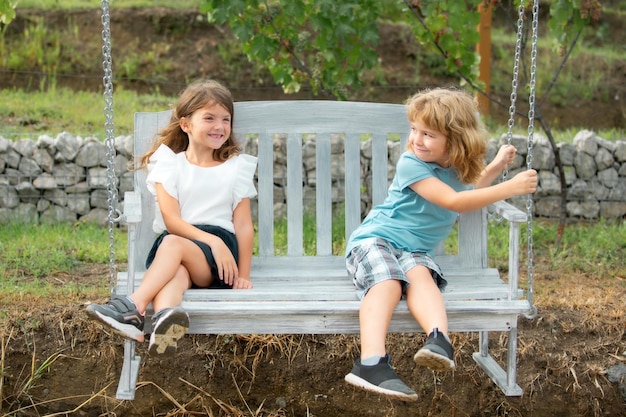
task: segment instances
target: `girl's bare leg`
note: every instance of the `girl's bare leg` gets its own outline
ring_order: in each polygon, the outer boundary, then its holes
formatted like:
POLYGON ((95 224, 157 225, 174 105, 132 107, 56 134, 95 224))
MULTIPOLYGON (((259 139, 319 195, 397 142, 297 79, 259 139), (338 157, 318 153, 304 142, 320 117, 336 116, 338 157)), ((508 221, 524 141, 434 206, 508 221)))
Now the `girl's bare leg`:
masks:
MULTIPOLYGON (((140 286, 130 297, 140 312, 144 312, 146 308, 170 282, 174 281, 172 289, 181 294, 190 286, 189 281, 193 279, 198 285, 208 285, 212 280, 210 268, 201 249, 195 243, 188 239, 173 235, 168 235, 163 240, 157 251, 154 261, 146 272, 140 286), (182 267, 186 272, 181 272, 182 267)), ((164 304, 168 303, 163 299, 164 304)))
POLYGON ((184 292, 191 287, 192 282, 188 272, 184 266, 180 265, 173 278, 168 282, 165 285, 156 295, 152 301, 152 305, 156 313, 164 308, 177 306, 181 304, 184 292))

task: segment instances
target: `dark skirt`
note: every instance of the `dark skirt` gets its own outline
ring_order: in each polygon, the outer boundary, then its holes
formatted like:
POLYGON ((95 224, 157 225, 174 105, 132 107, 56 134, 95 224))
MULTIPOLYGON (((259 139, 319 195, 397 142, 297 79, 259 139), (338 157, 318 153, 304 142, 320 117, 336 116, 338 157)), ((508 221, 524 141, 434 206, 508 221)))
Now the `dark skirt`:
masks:
MULTIPOLYGON (((234 234, 218 226, 202 225, 193 225, 197 228, 218 237, 224 242, 231 252, 235 260, 238 261, 238 244, 234 234)), ((199 246, 203 253, 211 270, 212 276, 215 278, 208 288, 218 288, 229 289, 233 287, 224 283, 218 276, 217 265, 210 248, 206 243, 191 239, 195 244, 199 246)), ((169 234, 167 230, 157 237, 146 259, 146 268, 149 268, 154 260, 157 250, 162 242, 163 238, 169 234)), ((201 288, 193 285, 192 288, 201 288)))

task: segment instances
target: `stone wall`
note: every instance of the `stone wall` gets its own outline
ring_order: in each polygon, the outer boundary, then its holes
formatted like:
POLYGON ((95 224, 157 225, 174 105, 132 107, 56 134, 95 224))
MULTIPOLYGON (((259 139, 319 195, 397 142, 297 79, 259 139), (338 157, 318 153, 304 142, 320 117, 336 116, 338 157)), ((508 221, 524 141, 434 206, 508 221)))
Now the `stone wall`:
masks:
MULTIPOLYGON (((93 221, 105 225, 107 216, 107 161, 105 144, 94 138, 83 138, 63 132, 55 138, 43 134, 37 140, 25 139, 14 142, 0 137, 0 222, 18 219, 23 221, 58 222, 93 221)), ((596 219, 601 218, 623 218, 626 214, 626 140, 608 141, 589 131, 580 131, 570 144, 562 142, 558 145, 562 162, 565 168, 568 191, 567 213, 570 218, 596 219)), ((539 217, 558 217, 560 200, 560 184, 553 153, 547 140, 536 135, 531 166, 539 171, 540 187, 534 197, 535 215, 539 217)), ((113 162, 120 200, 125 191, 131 190, 133 173, 127 169, 132 159, 132 136, 120 136, 115 139, 116 156, 113 162)), ((303 141, 303 161, 305 205, 314 204, 315 188, 315 142, 313 137, 305 137, 303 141)), ((343 148, 340 140, 336 137, 332 147, 334 192, 336 201, 340 202, 343 194, 343 148)), ((367 212, 371 205, 367 180, 371 158, 371 143, 365 140, 362 144, 363 211, 367 212)), ((507 176, 511 177, 526 166, 526 137, 513 137, 512 142, 518 150, 516 161, 507 176)), ((393 177, 396 160, 403 150, 399 142, 389 141, 389 180, 393 177)), ((284 181, 284 170, 277 168, 275 172, 275 195, 278 211, 284 200, 282 185, 284 181)), ((285 155, 284 141, 277 137, 274 144, 276 164, 284 167, 285 155)), ((502 140, 490 139, 488 160, 494 156, 502 140)), ((256 154, 256 143, 248 139, 243 149, 250 154, 256 154)), ((520 198, 511 202, 523 209, 527 200, 520 198)))
MULTIPOLYGON (((0 137, 0 222, 17 219, 21 221, 60 222, 91 221, 102 224, 106 224, 108 213, 107 171, 106 147, 102 142, 94 138, 83 138, 63 132, 55 138, 46 135, 40 136, 38 140, 25 139, 14 142, 0 137)), ((128 171, 128 167, 132 151, 132 136, 116 138, 116 155, 114 163, 119 193, 122 199, 125 191, 131 190, 133 173, 128 171)))

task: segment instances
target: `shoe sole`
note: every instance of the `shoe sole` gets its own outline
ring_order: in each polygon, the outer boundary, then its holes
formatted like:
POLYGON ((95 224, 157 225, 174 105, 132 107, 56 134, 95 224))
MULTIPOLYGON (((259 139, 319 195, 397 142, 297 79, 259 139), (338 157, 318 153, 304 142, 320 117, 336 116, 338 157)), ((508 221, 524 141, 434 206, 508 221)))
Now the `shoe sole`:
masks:
POLYGON ((189 319, 187 314, 179 310, 173 310, 160 318, 151 334, 150 343, 148 351, 150 355, 172 356, 176 353, 177 347, 177 341, 185 335, 189 327, 189 319))
POLYGON ((352 373, 348 373, 344 378, 346 382, 356 387, 369 391, 384 395, 390 398, 393 398, 405 401, 415 401, 419 398, 417 394, 408 394, 379 387, 352 373))
POLYGON ((113 332, 126 338, 134 340, 140 342, 144 342, 144 336, 143 331, 139 330, 134 325, 121 323, 116 320, 97 311, 93 310, 87 309, 87 313, 91 318, 96 320, 108 326, 113 332))
POLYGON ((454 361, 440 354, 434 352, 427 349, 420 349, 414 356, 414 361, 417 365, 426 367, 434 371, 445 371, 453 369, 455 365, 454 361))

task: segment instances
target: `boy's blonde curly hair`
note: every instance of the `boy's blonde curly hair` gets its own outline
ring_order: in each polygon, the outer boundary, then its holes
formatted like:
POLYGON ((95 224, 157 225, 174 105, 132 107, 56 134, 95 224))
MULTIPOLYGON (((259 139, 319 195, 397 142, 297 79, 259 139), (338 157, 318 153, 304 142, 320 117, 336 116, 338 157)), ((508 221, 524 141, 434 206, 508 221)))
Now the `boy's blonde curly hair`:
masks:
MULTIPOLYGON (((447 137, 447 150, 449 154, 449 164, 456 169, 460 180, 466 184, 472 184, 479 178, 485 166, 484 160, 487 148, 487 131, 479 116, 475 98, 468 93, 462 90, 447 88, 435 88, 419 92, 406 101, 408 120, 412 123, 420 121, 430 128, 439 132, 447 137)), ((410 150, 410 144, 407 144, 407 150, 410 150)))

